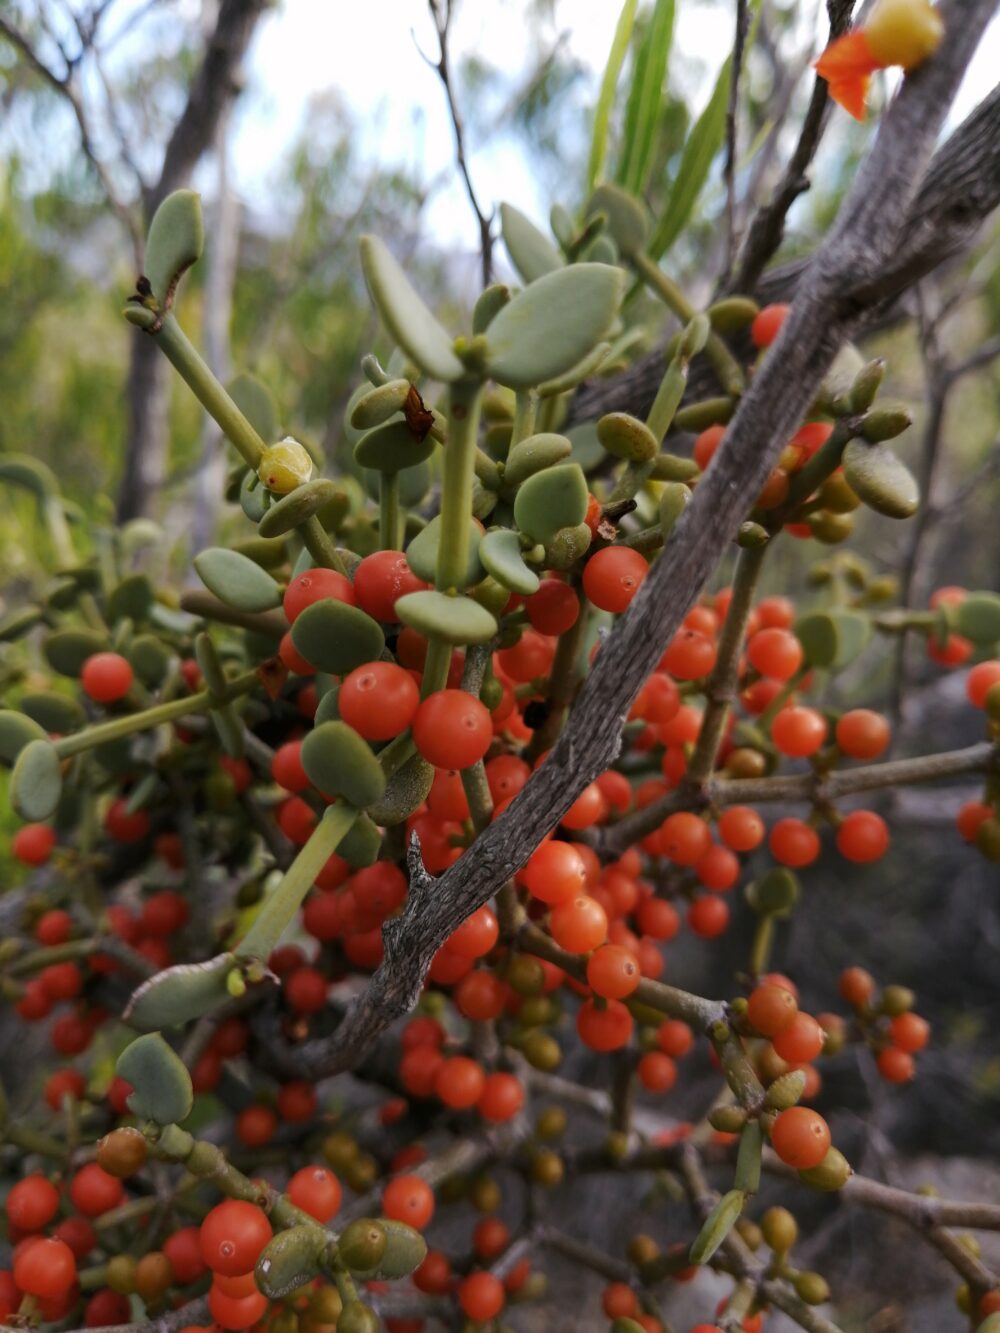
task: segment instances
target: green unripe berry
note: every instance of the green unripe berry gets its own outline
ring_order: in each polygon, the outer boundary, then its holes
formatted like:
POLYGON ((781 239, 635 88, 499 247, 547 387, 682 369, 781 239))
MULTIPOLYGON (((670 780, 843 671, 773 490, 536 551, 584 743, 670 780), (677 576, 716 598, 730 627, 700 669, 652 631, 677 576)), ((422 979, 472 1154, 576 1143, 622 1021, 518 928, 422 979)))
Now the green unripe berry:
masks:
POLYGON ((531 1161, 530 1172, 532 1180, 536 1183, 547 1188, 553 1188, 561 1184, 565 1174, 565 1170, 563 1162, 559 1155, 551 1150, 544 1149, 536 1152, 531 1161))
POLYGON ((820 1274, 810 1271, 798 1273, 793 1280, 793 1285, 799 1298, 807 1304, 813 1306, 822 1304, 829 1300, 830 1292, 828 1284, 820 1274))
POLYGON ((884 988, 881 998, 880 1007, 882 1012, 890 1017, 896 1017, 911 1010, 915 1002, 914 992, 908 988, 897 985, 891 985, 884 988))
POLYGON ((360 1302, 353 1302, 343 1308, 336 1325, 337 1333, 379 1333, 380 1322, 375 1312, 371 1307, 360 1302))
POLYGON ((722 1133, 739 1133, 747 1121, 748 1117, 746 1110, 740 1106, 732 1105, 714 1107, 708 1114, 708 1121, 714 1129, 722 1133))
POLYGON ((818 1166, 797 1172, 802 1183, 823 1192, 833 1192, 842 1188, 853 1172, 846 1158, 838 1149, 831 1147, 822 1161, 818 1166))
POLYGON ((355 1271, 364 1272, 375 1268, 384 1254, 387 1246, 387 1236, 383 1227, 375 1219, 367 1218, 351 1222, 341 1234, 338 1245, 340 1256, 347 1267, 355 1271))
POLYGON ((776 1254, 787 1254, 794 1246, 798 1237, 798 1225, 792 1213, 784 1207, 775 1206, 768 1209, 761 1218, 760 1226, 765 1241, 776 1254))
POLYGON ((545 1141, 553 1141, 559 1139, 566 1130, 568 1119, 565 1109, 555 1106, 550 1106, 541 1111, 536 1121, 535 1131, 538 1138, 545 1141))

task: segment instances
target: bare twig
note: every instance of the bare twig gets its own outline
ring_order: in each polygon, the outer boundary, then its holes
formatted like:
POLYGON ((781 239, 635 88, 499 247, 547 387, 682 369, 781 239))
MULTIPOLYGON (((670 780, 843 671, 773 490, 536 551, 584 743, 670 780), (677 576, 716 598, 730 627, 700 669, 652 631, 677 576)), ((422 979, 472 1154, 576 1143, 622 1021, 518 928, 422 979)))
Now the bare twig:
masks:
POLYGON ((726 194, 726 242, 725 275, 730 273, 734 262, 737 239, 736 224, 735 175, 736 170, 739 94, 745 47, 749 26, 749 8, 746 0, 736 0, 735 31, 726 119, 726 153, 724 167, 724 175, 726 194))
MULTIPOLYGON (((788 211, 799 195, 811 188, 807 173, 821 141, 827 123, 829 106, 828 86, 825 80, 817 77, 796 147, 788 163, 783 177, 769 202, 758 210, 749 227, 732 288, 737 291, 749 291, 754 289, 767 263, 781 245, 788 211)), ((854 0, 828 0, 831 41, 844 33, 849 25, 854 0)))
POLYGON ((480 206, 470 175, 466 153, 464 129, 453 86, 449 58, 449 34, 452 15, 452 0, 427 0, 435 26, 439 47, 437 62, 424 55, 425 61, 437 72, 445 92, 455 140, 456 162, 479 227, 482 276, 483 288, 490 284, 492 273, 492 213, 487 217, 480 206))

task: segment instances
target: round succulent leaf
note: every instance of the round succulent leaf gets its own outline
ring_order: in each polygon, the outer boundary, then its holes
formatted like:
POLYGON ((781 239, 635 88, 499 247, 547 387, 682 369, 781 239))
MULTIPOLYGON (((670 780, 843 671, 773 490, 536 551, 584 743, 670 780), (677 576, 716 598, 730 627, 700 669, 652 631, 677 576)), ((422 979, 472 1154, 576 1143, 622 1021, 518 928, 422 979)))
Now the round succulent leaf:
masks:
POLYGON ((529 284, 549 273, 565 266, 564 257, 550 239, 542 232, 518 209, 507 203, 501 203, 500 210, 502 236, 512 262, 525 283, 529 284))
POLYGON ((133 574, 122 580, 110 593, 107 602, 107 618, 112 625, 124 619, 140 622, 147 617, 154 598, 154 590, 150 580, 145 574, 133 574))
POLYGON ((196 570, 206 587, 222 601, 236 609, 248 612, 260 612, 280 606, 282 598, 280 586, 270 575, 251 559, 232 550, 222 547, 209 547, 199 553, 193 561, 196 570))
POLYGON ((571 568, 588 550, 594 536, 588 524, 582 522, 558 530, 545 547, 544 560, 547 567, 559 571, 565 571, 571 568))
POLYGON ((611 343, 602 340, 580 361, 561 375, 539 385, 537 391, 540 398, 552 397, 568 392, 597 371, 609 356, 611 349, 611 343))
MULTIPOLYGON (((337 854, 347 861, 352 868, 361 869, 374 864, 379 858, 382 845, 382 835, 380 829, 367 814, 361 814, 356 820, 337 848, 337 854)), ((372 808, 377 808, 379 803, 375 802, 372 808)))
POLYGON ((385 791, 386 781, 381 765, 365 740, 344 721, 328 721, 313 729, 303 741, 300 754, 303 767, 311 782, 324 794, 342 796, 351 805, 363 809, 379 801, 385 791))
POLYGON ((51 691, 29 693, 21 698, 19 706, 23 713, 39 725, 45 733, 54 733, 60 735, 72 734, 86 724, 86 715, 83 708, 77 700, 51 691))
POLYGON ((421 439, 413 433, 406 421, 401 418, 386 422, 366 432, 355 446, 354 457, 359 466, 387 473, 396 473, 424 462, 433 454, 437 442, 429 432, 421 439))
POLYGON ((160 203, 151 222, 146 242, 143 268, 154 295, 164 310, 171 306, 178 281, 186 270, 198 260, 204 247, 204 229, 200 198, 193 190, 181 189, 172 192, 160 203))
POLYGON ((193 1091, 191 1078, 184 1063, 158 1031, 134 1039, 119 1056, 115 1073, 132 1085, 133 1091, 126 1099, 130 1110, 141 1119, 152 1120, 161 1125, 180 1123, 190 1114, 193 1104, 193 1091))
MULTIPOLYGON (((399 504, 404 509, 409 509, 417 505, 422 501, 430 487, 431 474, 428 462, 421 462, 414 466, 405 468, 397 473, 399 488, 399 504)), ((375 469, 367 469, 362 473, 365 489, 370 498, 375 500, 379 498, 382 474, 375 469)), ((357 530, 353 539, 357 543, 357 530)), ((364 551, 362 555, 370 552, 364 551)))
POLYGON ((253 523, 259 523, 269 508, 272 500, 271 494, 261 482, 255 471, 247 469, 241 480, 238 498, 241 507, 246 517, 253 523))
POLYGON ((866 506, 885 516, 902 519, 912 516, 919 506, 919 488, 915 479, 908 469, 889 448, 877 444, 871 445, 859 440, 851 440, 845 448, 843 458, 844 475, 851 488, 866 506))
POLYGON ((947 606, 946 613, 949 625, 960 634, 980 646, 992 645, 1000 640, 1000 596, 992 592, 978 591, 971 593, 960 603, 947 606))
POLYGON ((412 386, 406 378, 396 378, 368 390, 351 409, 350 423, 357 431, 367 431, 386 422, 401 411, 412 390, 412 386))
POLYGON ((249 373, 241 372, 232 378, 226 386, 228 394, 259 435, 266 445, 272 442, 278 437, 279 427, 277 407, 270 389, 261 381, 249 373))
POLYGON ((245 556, 266 570, 275 570, 284 566, 289 558, 285 541, 280 537, 269 538, 260 536, 245 539, 234 544, 232 549, 245 556))
POLYGON ((472 328, 474 336, 485 332, 496 315, 512 298, 511 289, 505 284, 495 283, 485 288, 478 298, 473 309, 472 328))
POLYGON ((547 544, 561 528, 574 527, 585 520, 589 497, 587 483, 579 464, 570 463, 549 468, 528 478, 519 488, 514 503, 514 516, 517 527, 534 541, 547 544))
POLYGON ((370 807, 369 814, 375 823, 384 827, 389 827, 400 823, 421 806, 429 793, 434 777, 434 768, 420 754, 415 754, 389 778, 383 795, 378 802, 370 807))
POLYGON ((379 1218, 376 1223, 385 1232, 386 1244, 380 1258, 369 1268, 352 1268, 353 1272, 363 1280, 398 1280, 410 1275, 423 1261, 427 1253, 427 1245, 422 1235, 413 1228, 402 1222, 393 1219, 379 1218))
POLYGON ((741 296, 730 296, 717 301, 708 307, 707 314, 713 329, 717 332, 724 334, 735 334, 750 325, 760 310, 758 303, 749 297, 741 296))
POLYGON ((127 557, 132 557, 143 549, 160 546, 164 539, 164 533, 161 526, 149 518, 137 518, 125 523, 119 531, 118 537, 122 552, 127 557))
POLYGON ((692 497, 692 491, 681 482, 665 482, 659 500, 659 522, 664 541, 668 539, 675 525, 692 497))
POLYGON ((653 460, 660 450, 657 438, 646 424, 630 414, 623 412, 612 412, 601 417, 597 424, 597 436, 604 449, 614 456, 628 461, 644 463, 653 460))
POLYGON ((387 330, 399 346, 422 371, 433 378, 448 382, 462 378, 465 369, 452 349, 452 340, 418 295, 404 271, 381 240, 369 235, 361 238, 360 246, 362 267, 370 295, 387 330))
POLYGON ((22 750, 32 741, 48 741, 47 729, 28 713, 10 709, 0 709, 0 762, 8 766, 13 764, 22 750))
POLYGON ((499 311, 487 331, 486 370, 499 382, 513 388, 527 388, 554 378, 571 369, 607 335, 614 321, 624 290, 624 271, 604 264, 583 263, 563 268, 539 278, 499 311))
POLYGON ((867 645, 871 637, 872 629, 870 618, 862 612, 839 610, 809 613, 795 621, 794 632, 802 645, 806 660, 812 666, 838 670, 853 661, 867 645))
POLYGON ((587 421, 573 426, 566 432, 572 446, 571 460, 579 464, 585 471, 590 471, 606 462, 606 456, 597 434, 596 422, 587 421))
POLYGON ((464 596, 451 596, 435 590, 423 590, 405 595, 396 601, 395 610, 400 622, 431 638, 435 638, 457 646, 487 642, 497 633, 497 621, 491 613, 471 598, 464 596))
POLYGON ((271 539, 280 537, 293 530, 344 494, 343 489, 330 479, 319 478, 307 482, 271 504, 258 522, 258 531, 261 537, 271 539))
POLYGON ((503 481, 505 488, 515 488, 530 476, 567 459, 572 454, 572 442, 567 436, 555 433, 544 432, 529 436, 511 447, 504 466, 503 481))
POLYGON ((524 563, 519 534, 511 529, 496 528, 487 532, 480 543, 480 558, 489 574, 506 588, 523 596, 529 596, 538 591, 540 581, 537 573, 524 563))
MULTIPOLYGON (((432 584, 435 580, 442 537, 442 520, 439 514, 427 524, 409 544, 406 550, 407 561, 416 576, 432 584)), ((481 525, 470 517, 467 521, 469 529, 468 544, 468 555, 463 586, 468 586, 480 582, 484 573, 484 567, 479 555, 482 533, 481 525)))
POLYGON ((378 623, 360 609, 329 597, 312 604, 295 619, 291 632, 294 646, 316 669, 338 675, 344 675, 359 666, 379 658, 384 647, 384 635, 378 623))
POLYGON ((110 646, 106 636, 92 629, 56 630, 43 640, 43 652, 50 666, 60 674, 75 678, 79 676, 87 659, 96 653, 107 650, 110 646))
POLYGON ((254 1268, 254 1273, 258 1289, 271 1300, 280 1300, 316 1277, 320 1270, 320 1258, 328 1240, 323 1230, 315 1225, 303 1224, 282 1230, 270 1240, 261 1253, 254 1268))
POLYGON ((33 739, 20 751, 14 764, 10 781, 10 801, 17 813, 25 820, 31 822, 44 820, 53 814, 58 805, 62 789, 61 766, 58 754, 52 743, 47 739, 33 739))
POLYGON ((134 1028, 147 1031, 181 1025, 211 1012, 232 998, 227 983, 228 975, 239 965, 233 953, 223 953, 203 962, 176 965, 158 972, 134 991, 122 1017, 134 1028))
POLYGON ((607 229, 621 254, 626 257, 639 253, 645 248, 649 232, 648 216, 644 205, 632 195, 612 184, 602 184, 596 188, 587 204, 586 218, 590 219, 600 213, 605 214, 607 229))

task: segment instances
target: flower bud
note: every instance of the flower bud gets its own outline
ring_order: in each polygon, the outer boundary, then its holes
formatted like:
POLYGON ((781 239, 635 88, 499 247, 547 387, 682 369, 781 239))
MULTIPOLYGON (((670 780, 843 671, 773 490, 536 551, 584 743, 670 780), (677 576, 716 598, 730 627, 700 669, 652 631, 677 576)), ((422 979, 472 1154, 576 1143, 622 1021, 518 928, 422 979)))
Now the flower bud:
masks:
POLYGON ((313 471, 313 460, 304 446, 289 435, 280 441, 264 450, 258 466, 258 477, 271 493, 285 495, 311 478, 313 471))
POLYGON ((769 1085, 766 1092, 766 1104, 771 1108, 778 1110, 785 1110, 797 1104, 801 1098, 805 1089, 806 1081, 806 1074, 801 1070, 793 1070, 780 1076, 769 1085))

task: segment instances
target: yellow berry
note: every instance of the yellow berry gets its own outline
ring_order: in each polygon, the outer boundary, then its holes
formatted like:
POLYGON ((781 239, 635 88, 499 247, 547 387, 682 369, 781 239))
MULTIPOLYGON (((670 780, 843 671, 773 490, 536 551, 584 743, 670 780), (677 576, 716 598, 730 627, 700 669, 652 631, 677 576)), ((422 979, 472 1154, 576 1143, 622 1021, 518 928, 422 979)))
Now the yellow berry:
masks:
POLYGON ((900 66, 906 70, 916 68, 935 52, 943 36, 944 26, 938 10, 927 0, 879 0, 864 27, 866 42, 873 58, 884 66, 900 66))
POLYGON ((313 461, 305 447, 289 435, 279 442, 265 449, 258 468, 258 477, 271 493, 285 495, 310 479, 313 471, 313 461))

